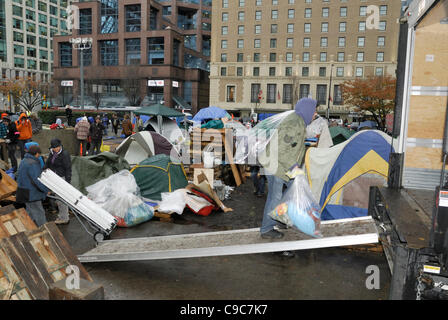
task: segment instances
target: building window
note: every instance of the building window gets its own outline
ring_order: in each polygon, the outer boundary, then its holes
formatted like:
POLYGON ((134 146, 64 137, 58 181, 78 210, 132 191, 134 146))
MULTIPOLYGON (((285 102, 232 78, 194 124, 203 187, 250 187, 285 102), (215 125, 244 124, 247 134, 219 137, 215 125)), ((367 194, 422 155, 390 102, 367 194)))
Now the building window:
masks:
POLYGON ((91 34, 92 32, 92 13, 91 9, 80 9, 79 12, 79 34, 91 34))
POLYGON ((359 21, 358 27, 358 31, 365 31, 366 29, 366 23, 365 21, 361 21, 360 23, 359 21))
MULTIPOLYGON (((48 43, 47 38, 44 38, 40 37, 39 40, 39 46, 45 48, 49 47, 48 46, 48 43)), ((32 42, 36 41, 34 40, 30 41, 32 42)), ((28 35, 27 38, 29 37, 28 35)))
POLYGON ((325 77, 326 75, 326 67, 319 67, 319 76, 321 77, 325 77))
POLYGON ((293 9, 288 9, 288 18, 290 19, 294 19, 295 15, 295 10, 293 9))
POLYGON ((235 86, 229 86, 231 85, 227 86, 227 97, 226 101, 229 102, 235 102, 235 90, 236 90, 235 86))
POLYGON ((261 25, 255 25, 255 32, 254 30, 255 34, 260 34, 261 32, 261 25))
POLYGON ((13 28, 22 30, 23 28, 23 24, 22 20, 21 20, 14 18, 13 19, 13 28))
POLYGON ((17 55, 24 55, 24 46, 18 45, 15 44, 14 47, 14 54, 17 55))
POLYGON ((286 41, 286 48, 293 48, 293 38, 287 38, 286 41))
POLYGON ((47 24, 47 16, 44 14, 39 13, 38 18, 39 23, 47 24))
POLYGON ((327 94, 326 89, 327 91, 327 85, 317 85, 317 102, 318 104, 325 105, 327 100, 327 94))
POLYGON ((238 25, 238 34, 244 34, 244 25, 240 25, 239 27, 238 25))
MULTIPOLYGON (((173 54, 172 58, 173 60, 173 65, 178 66, 180 66, 180 51, 181 43, 179 40, 175 39, 174 38, 173 45, 173 54)), ((210 40, 204 39, 203 42, 203 49, 204 55, 210 55, 210 40), (208 48, 206 47, 207 45, 208 43, 208 48)))
POLYGON ((338 52, 337 55, 337 61, 340 62, 344 62, 345 60, 345 53, 343 52, 338 52))
POLYGON ((346 32, 346 22, 340 22, 339 25, 339 32, 346 32))
POLYGON ((228 14, 229 13, 225 12, 223 13, 222 14, 222 22, 227 22, 228 20, 228 14))
POLYGON ((383 16, 387 15, 387 5, 381 5, 380 8, 380 15, 383 16))
POLYGON ((223 49, 227 49, 227 40, 221 40, 221 48, 223 49))
POLYGON ((238 20, 240 21, 244 21, 244 19, 245 13, 243 11, 239 11, 241 12, 238 12, 238 20))
POLYGON ((164 38, 162 37, 156 37, 152 38, 148 38, 148 64, 152 65, 157 64, 164 64, 164 55, 165 57, 164 48, 164 38))
POLYGON ((355 75, 358 77, 362 77, 363 75, 363 68, 361 67, 356 67, 355 75))
POLYGON ((238 39, 237 42, 237 48, 240 48, 238 49, 244 48, 244 40, 242 39, 238 39))
POLYGON ((24 39, 23 33, 22 33, 15 31, 13 33, 13 39, 14 41, 23 43, 24 39))
POLYGON ((239 7, 244 7, 245 5, 245 0, 239 0, 239 7))
POLYGON ((118 65, 118 40, 108 40, 104 41, 99 41, 100 47, 100 57, 101 65, 106 66, 111 66, 118 65))
POLYGON ((222 8, 228 8, 228 0, 222 0, 222 8))
POLYGON ((345 47, 345 37, 339 37, 338 40, 338 47, 345 47))
MULTIPOLYGON (((172 6, 164 6, 162 10, 162 15, 165 16, 171 16, 172 10, 172 6)), ((203 10, 203 18, 210 18, 209 13, 209 11, 205 10, 203 10)))
POLYGON ((243 62, 244 61, 243 57, 243 53, 237 53, 237 62, 243 62))
POLYGON ((375 75, 378 76, 383 76, 383 67, 376 67, 375 70, 375 75))
POLYGON ((328 38, 326 37, 321 37, 321 39, 320 46, 323 47, 327 47, 328 45, 328 38))
POLYGON ((376 61, 379 62, 383 62, 384 60, 384 52, 377 52, 376 57, 376 61))
POLYGON ((287 27, 287 32, 289 33, 293 33, 294 31, 294 24, 288 24, 287 27))
POLYGON ((379 36, 377 39, 377 46, 380 47, 384 47, 385 45, 385 37, 383 36, 379 36))
POLYGON ((321 32, 326 32, 324 33, 328 32, 328 24, 329 26, 328 22, 323 22, 321 25, 321 32))
POLYGON ((284 84, 283 87, 283 94, 282 103, 292 103, 292 84, 284 84))
POLYGON ((255 20, 259 21, 260 19, 261 21, 262 16, 262 12, 260 11, 256 11, 255 14, 255 20))
POLYGON ((277 46, 277 39, 270 39, 270 48, 276 48, 277 46))
POLYGON ((271 13, 271 19, 278 19, 278 10, 272 10, 271 13))
POLYGON ((78 55, 78 65, 80 65, 81 54, 82 52, 83 62, 83 66, 87 66, 91 65, 92 55, 92 51, 90 47, 89 49, 81 50, 78 55))
POLYGON ((102 34, 113 33, 118 32, 118 1, 114 0, 101 0, 101 25, 100 29, 102 34))
POLYGON ((135 38, 137 39, 127 39, 125 40, 126 50, 126 64, 129 65, 138 65, 140 64, 141 54, 141 47, 140 38, 135 38))
POLYGON ((292 62, 293 60, 293 53, 289 52, 287 53, 286 54, 286 62, 292 62))
POLYGON ((251 103, 258 103, 259 101, 259 96, 261 89, 261 84, 257 83, 252 83, 251 86, 251 103))
POLYGON ((333 105, 342 105, 343 103, 342 95, 342 91, 340 85, 334 85, 333 98, 333 105))
POLYGON ((304 98, 308 98, 308 97, 310 93, 310 85, 308 84, 300 84, 299 89, 299 99, 304 98))
POLYGON ((184 38, 184 46, 187 48, 194 50, 196 50, 197 46, 197 35, 193 34, 194 35, 189 34, 191 35, 185 35, 184 38))
POLYGON ((322 8, 322 17, 327 18, 329 17, 329 8, 322 8))
POLYGON ((253 57, 254 62, 260 62, 260 53, 254 53, 254 59, 253 57))
POLYGON ((344 67, 337 67, 336 70, 336 76, 339 77, 343 77, 344 75, 344 67))
POLYGON ((253 70, 253 76, 259 76, 259 71, 260 71, 259 67, 254 67, 253 70))
POLYGON ((304 48, 309 48, 311 43, 311 38, 304 38, 303 43, 304 48))
POLYGON ((303 59, 302 57, 303 62, 309 62, 310 58, 310 53, 308 52, 304 52, 303 55, 303 59))
POLYGON ((292 67, 286 67, 285 70, 285 76, 292 76, 292 67))
POLYGON ((23 13, 23 11, 22 7, 21 7, 14 5, 13 6, 13 11, 12 9, 13 15, 20 17, 22 17, 23 13))
POLYGON ((278 25, 276 24, 271 24, 271 33, 277 33, 278 31, 278 25))
POLYGON ((270 53, 269 57, 269 61, 272 62, 276 62, 276 53, 270 53))
POLYGON ((59 43, 59 48, 60 66, 63 67, 71 67, 72 65, 72 45, 69 43, 59 43))
POLYGON ((326 62, 327 60, 327 53, 325 52, 321 52, 320 55, 320 61, 322 62, 326 62))
POLYGON ((275 76, 276 74, 276 68, 274 67, 269 67, 269 76, 275 76))
POLYGON ((223 35, 227 35, 228 33, 228 27, 226 26, 222 26, 221 30, 221 34, 223 35))
POLYGON ((35 12, 31 10, 27 9, 26 12, 26 18, 30 20, 33 20, 34 22, 35 18, 35 12))
POLYGON ((256 6, 261 6, 262 4, 262 0, 255 0, 256 6))
POLYGON ((221 62, 227 62, 227 54, 225 53, 221 53, 221 62))
POLYGON ((16 58, 15 56, 14 61, 14 66, 17 68, 24 68, 25 66, 25 62, 24 58, 16 58))
POLYGON ((309 67, 302 67, 302 76, 304 77, 308 77, 309 75, 309 67))
POLYGON ((340 7, 340 17, 346 17, 347 15, 347 7, 340 7))
POLYGON ((304 26, 304 32, 306 33, 310 33, 311 31, 311 23, 305 23, 304 26))
POLYGON ((366 16, 367 12, 367 6, 360 6, 359 15, 362 16, 366 16))
POLYGON ((379 30, 381 31, 385 31, 386 29, 386 21, 380 21, 379 26, 379 30))
POLYGON ((261 40, 259 39, 254 39, 254 48, 260 48, 261 46, 261 40))
POLYGON ((266 102, 269 103, 276 103, 276 84, 267 84, 267 93, 266 102))
POLYGON ((364 47, 365 45, 365 37, 358 37, 357 42, 357 46, 360 47, 364 47))
POLYGON ((31 57, 36 58, 37 54, 37 52, 36 48, 28 47, 27 50, 27 57, 31 57))
MULTIPOLYGON (((32 45, 36 45, 36 37, 28 34, 26 37, 26 43, 32 45)), ((45 47, 47 47, 47 42, 45 38, 45 47)), ((41 43, 40 46, 42 46, 41 43)))
POLYGON ((221 70, 220 75, 222 76, 226 76, 226 69, 227 71, 226 67, 221 67, 221 70))
POLYGON ((306 18, 311 18, 312 16, 312 9, 310 8, 305 8, 305 13, 304 11, 305 17, 306 18))
POLYGON ((357 52, 357 56, 356 61, 359 62, 363 62, 364 60, 364 52, 357 52))
POLYGON ((243 77, 243 67, 237 67, 237 76, 241 77, 242 75, 243 77))

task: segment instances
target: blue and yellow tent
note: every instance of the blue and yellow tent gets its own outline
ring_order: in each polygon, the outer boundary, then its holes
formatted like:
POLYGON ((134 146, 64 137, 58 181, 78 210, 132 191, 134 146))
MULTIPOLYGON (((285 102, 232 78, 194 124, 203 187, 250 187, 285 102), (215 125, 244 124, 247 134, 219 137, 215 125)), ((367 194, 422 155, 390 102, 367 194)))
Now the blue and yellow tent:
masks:
POLYGON ((322 219, 326 220, 347 218, 367 215, 367 208, 352 207, 343 205, 343 188, 356 179, 367 174, 375 174, 387 179, 389 155, 393 149, 390 144, 391 138, 381 131, 375 130, 368 130, 359 132, 343 143, 333 147, 325 149, 315 148, 310 148, 307 152, 305 160, 305 164, 311 188, 322 209, 322 219))

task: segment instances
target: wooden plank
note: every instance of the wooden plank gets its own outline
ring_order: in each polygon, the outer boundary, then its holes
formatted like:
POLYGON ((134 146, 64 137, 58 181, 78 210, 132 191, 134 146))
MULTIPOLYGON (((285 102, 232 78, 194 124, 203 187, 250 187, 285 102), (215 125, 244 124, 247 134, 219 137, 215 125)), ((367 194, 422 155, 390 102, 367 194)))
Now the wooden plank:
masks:
POLYGON ((45 228, 49 233, 64 255, 67 260, 71 265, 75 265, 79 268, 80 272, 80 276, 87 280, 94 281, 87 272, 84 267, 79 261, 69 245, 65 239, 60 232, 56 225, 52 222, 51 222, 44 225, 45 228))
POLYGON ((224 144, 226 155, 230 164, 231 168, 236 184, 237 187, 241 185, 242 181, 241 180, 240 173, 235 163, 234 164, 233 154, 233 150, 230 149, 229 141, 229 135, 226 135, 225 143, 224 144))
POLYGON ((2 177, 0 184, 0 200, 2 200, 11 196, 16 192, 17 188, 17 182, 9 176, 6 172, 1 169, 0 168, 0 173, 2 177))
POLYGON ((12 212, 16 210, 14 206, 14 205, 11 204, 3 207, 0 207, 0 216, 11 213, 12 212))
POLYGON ((8 257, 4 249, 2 251, 1 243, 0 241, 0 268, 2 269, 3 273, 7 275, 10 281, 14 281, 19 282, 22 280, 21 278, 16 272, 12 266, 12 262, 8 257))

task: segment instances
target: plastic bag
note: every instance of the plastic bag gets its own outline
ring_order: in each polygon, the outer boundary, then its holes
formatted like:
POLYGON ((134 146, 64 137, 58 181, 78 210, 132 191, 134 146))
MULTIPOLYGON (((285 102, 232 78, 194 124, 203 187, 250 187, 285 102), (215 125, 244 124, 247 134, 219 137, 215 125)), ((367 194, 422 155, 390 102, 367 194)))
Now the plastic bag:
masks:
POLYGON ((154 216, 154 211, 152 207, 144 203, 141 198, 134 194, 130 193, 126 193, 111 199, 103 204, 102 203, 102 208, 109 212, 118 219, 117 225, 121 227, 131 227, 149 220, 154 216))
POLYGON ((235 163, 240 164, 247 163, 252 165, 257 163, 253 163, 260 153, 264 151, 277 130, 282 121, 295 111, 293 110, 289 110, 270 117, 260 122, 254 127, 242 133, 242 136, 237 136, 237 140, 236 151, 234 159, 235 163))
POLYGON ((88 197, 94 201, 101 204, 107 201, 112 197, 117 195, 121 195, 126 193, 139 194, 139 188, 135 180, 134 175, 127 170, 122 170, 105 179, 101 180, 85 188, 88 193, 88 197))
POLYGON ((305 176, 305 173, 300 169, 294 168, 292 173, 291 171, 288 175, 295 177, 293 182, 282 198, 279 205, 271 212, 268 214, 271 218, 287 225, 295 227, 300 231, 313 237, 318 238, 322 237, 320 230, 321 214, 320 207, 314 197, 305 176))
POLYGON ((320 135, 325 127, 329 128, 328 127, 328 123, 327 120, 321 117, 318 117, 318 118, 312 121, 306 128, 306 138, 313 138, 320 135))
POLYGON ((186 205, 186 194, 187 190, 185 189, 179 189, 175 191, 170 193, 161 193, 162 200, 159 205, 158 210, 160 212, 164 212, 166 213, 171 212, 175 212, 179 214, 182 214, 184 209, 186 205))

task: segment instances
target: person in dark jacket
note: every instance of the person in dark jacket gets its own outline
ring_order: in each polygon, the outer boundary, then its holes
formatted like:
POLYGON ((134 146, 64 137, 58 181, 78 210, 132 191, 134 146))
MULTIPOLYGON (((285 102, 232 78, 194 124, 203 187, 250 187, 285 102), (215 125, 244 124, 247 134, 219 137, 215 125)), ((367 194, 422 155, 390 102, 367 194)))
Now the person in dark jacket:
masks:
POLYGON ((105 128, 101 122, 101 120, 100 116, 96 116, 95 123, 91 125, 89 131, 89 135, 91 138, 91 144, 89 152, 89 155, 92 155, 97 154, 101 152, 100 149, 102 141, 103 133, 105 128))
POLYGON ((13 172, 16 172, 18 167, 16 156, 15 156, 17 148, 17 143, 19 135, 19 133, 17 130, 15 123, 8 117, 3 117, 3 121, 7 127, 8 131, 5 141, 7 144, 8 152, 8 156, 10 160, 11 164, 12 169, 13 167, 13 172))
POLYGON ((37 226, 41 226, 47 222, 45 215, 45 211, 42 204, 42 200, 44 200, 49 192, 48 188, 43 185, 38 179, 42 171, 39 159, 41 152, 40 147, 33 145, 25 155, 19 166, 17 180, 18 188, 16 194, 17 202, 25 203, 26 210, 37 226))
MULTIPOLYGON (((65 149, 64 151, 61 141, 56 138, 51 140, 50 147, 50 153, 46 162, 44 169, 49 169, 55 172, 59 176, 65 179, 69 184, 71 181, 72 172, 71 167, 71 161, 70 154, 65 149)), ((60 200, 56 200, 56 204, 58 207, 59 214, 57 220, 54 222, 57 224, 69 224, 68 206, 60 200)))
POLYGON ((113 115, 112 122, 112 127, 115 135, 116 137, 118 133, 118 129, 120 124, 120 120, 117 115, 117 114, 114 113, 113 115))

